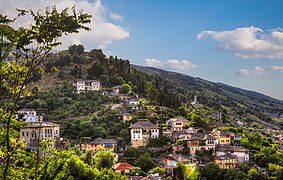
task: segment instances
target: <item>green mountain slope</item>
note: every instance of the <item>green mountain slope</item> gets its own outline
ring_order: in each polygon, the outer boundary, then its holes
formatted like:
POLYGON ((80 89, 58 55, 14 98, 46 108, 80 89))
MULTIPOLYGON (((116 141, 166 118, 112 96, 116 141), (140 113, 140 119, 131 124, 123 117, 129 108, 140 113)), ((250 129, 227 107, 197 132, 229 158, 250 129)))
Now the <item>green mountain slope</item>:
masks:
POLYGON ((257 121, 262 122, 264 121, 272 126, 283 128, 282 118, 283 112, 283 101, 255 92, 241 89, 220 83, 216 83, 182 74, 149 67, 139 66, 130 64, 129 60, 124 60, 112 56, 106 57, 101 50, 94 49, 89 52, 84 52, 83 47, 75 45, 68 49, 60 52, 51 54, 47 57, 45 62, 42 67, 45 71, 44 75, 35 72, 30 84, 30 89, 36 87, 41 90, 47 91, 59 85, 64 81, 68 81, 70 83, 76 79, 96 79, 101 81, 104 88, 108 88, 125 83, 129 83, 132 87, 135 94, 150 99, 151 103, 176 109, 182 105, 188 108, 196 95, 198 102, 209 108, 214 112, 218 112, 224 114, 229 122, 233 119, 242 119, 248 121, 257 121), (152 92, 149 92, 148 87, 151 87, 152 92), (74 52, 73 47, 78 50, 74 52))
POLYGON ((267 122, 271 122, 272 118, 278 118, 283 112, 283 101, 267 96, 263 94, 252 91, 246 90, 221 83, 216 83, 205 80, 200 78, 173 72, 163 70, 151 67, 132 65, 132 67, 143 72, 159 77, 167 81, 168 89, 177 96, 180 96, 184 103, 187 101, 192 101, 192 94, 197 95, 199 102, 215 109, 221 111, 228 108, 235 112, 238 115, 247 117, 247 115, 252 114, 262 120, 267 122))

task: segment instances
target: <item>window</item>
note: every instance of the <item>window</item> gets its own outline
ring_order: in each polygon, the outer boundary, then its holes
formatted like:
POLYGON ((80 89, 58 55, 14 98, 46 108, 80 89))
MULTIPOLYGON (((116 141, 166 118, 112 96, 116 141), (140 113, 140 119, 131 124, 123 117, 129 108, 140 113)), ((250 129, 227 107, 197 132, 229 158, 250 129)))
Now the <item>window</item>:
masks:
POLYGON ((24 136, 24 132, 22 132, 22 136, 24 136))
POLYGON ((26 132, 26 135, 29 136, 29 132, 26 132))
POLYGON ((227 139, 226 142, 229 142, 231 140, 227 139))

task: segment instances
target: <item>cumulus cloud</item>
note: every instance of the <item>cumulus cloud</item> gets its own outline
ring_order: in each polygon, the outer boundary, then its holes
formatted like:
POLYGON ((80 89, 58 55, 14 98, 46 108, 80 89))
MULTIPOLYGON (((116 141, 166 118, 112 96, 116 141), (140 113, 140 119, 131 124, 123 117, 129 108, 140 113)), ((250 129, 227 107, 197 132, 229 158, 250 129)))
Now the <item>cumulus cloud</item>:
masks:
POLYGON ((117 21, 122 21, 124 19, 123 16, 120 15, 112 12, 110 14, 110 18, 117 21))
POLYGON ((148 66, 157 67, 173 70, 182 70, 193 69, 199 67, 195 64, 194 64, 188 60, 181 60, 171 59, 164 62, 163 62, 160 60, 153 58, 149 58, 145 59, 145 61, 148 66))
POLYGON ((269 68, 274 71, 276 71, 283 72, 283 66, 270 66, 269 68))
POLYGON ((263 68, 259 66, 255 66, 254 69, 241 69, 236 73, 239 75, 246 75, 244 76, 257 75, 261 74, 265 71, 264 70, 263 68))
MULTIPOLYGON (((78 1, 76 0, 62 0, 58 1, 52 0, 48 1, 44 0, 27 0, 23 1, 17 0, 1 0, 1 4, 5 4, 4 6, 0 6, 0 10, 1 14, 7 15, 11 18, 17 16, 16 8, 29 10, 31 8, 35 11, 41 9, 44 13, 45 7, 56 5, 57 9, 61 10, 67 7, 71 8, 75 4, 77 11, 81 9, 86 13, 92 14, 91 24, 86 25, 93 30, 89 32, 83 31, 77 34, 72 34, 58 39, 63 42, 63 46, 60 48, 66 48, 70 45, 75 44, 79 44, 88 45, 94 48, 104 48, 115 41, 122 40, 129 37, 129 32, 122 27, 116 24, 111 23, 107 17, 119 19, 123 17, 105 8, 105 7, 100 0, 97 0, 93 2, 89 2, 85 0, 78 1)), ((28 26, 32 22, 31 18, 25 17, 18 19, 14 25, 16 27, 24 26, 28 26)))
POLYGON ((208 37, 210 37, 215 40, 219 42, 218 48, 222 50, 234 52, 233 53, 237 56, 241 58, 265 58, 274 59, 283 58, 283 34, 282 30, 278 28, 270 30, 266 33, 261 29, 256 27, 250 26, 252 27, 248 27, 238 28, 234 30, 226 31, 203 31, 197 35, 197 39, 202 39, 208 37))
POLYGON ((160 60, 152 58, 146 58, 145 60, 147 65, 155 67, 162 67, 163 65, 160 60))

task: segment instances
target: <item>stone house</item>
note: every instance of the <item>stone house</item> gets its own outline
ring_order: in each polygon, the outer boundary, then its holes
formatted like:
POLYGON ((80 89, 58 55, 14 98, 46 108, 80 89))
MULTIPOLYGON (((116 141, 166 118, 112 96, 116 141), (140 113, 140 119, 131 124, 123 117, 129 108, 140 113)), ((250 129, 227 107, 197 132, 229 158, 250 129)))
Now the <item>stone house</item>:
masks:
POLYGON ((25 128, 21 128, 20 131, 20 139, 25 140, 23 141, 27 143, 26 149, 35 149, 37 148, 40 141, 41 140, 53 139, 52 147, 54 147, 54 143, 56 139, 59 139, 59 129, 60 131, 59 125, 51 122, 32 122, 25 128))
POLYGON ((196 155, 196 151, 207 150, 212 150, 210 151, 214 152, 216 144, 215 142, 215 138, 211 135, 202 133, 194 133, 185 137, 185 139, 187 142, 188 147, 190 151, 190 155, 194 157, 196 155))
POLYGON ((157 126, 149 121, 138 121, 138 122, 134 124, 129 127, 131 131, 131 139, 132 147, 146 146, 150 138, 158 138, 159 136, 160 131, 160 127, 157 126))

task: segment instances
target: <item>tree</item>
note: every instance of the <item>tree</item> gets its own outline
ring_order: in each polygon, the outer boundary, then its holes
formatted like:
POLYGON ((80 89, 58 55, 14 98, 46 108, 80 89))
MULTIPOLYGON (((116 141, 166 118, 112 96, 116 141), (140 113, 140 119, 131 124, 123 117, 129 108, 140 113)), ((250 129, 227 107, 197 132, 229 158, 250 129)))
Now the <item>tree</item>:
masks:
POLYGON ((248 172, 248 176, 249 180, 260 180, 265 179, 253 166, 248 172))
MULTIPOLYGON (((7 16, 0 15, 0 76, 1 83, 0 88, 0 97, 1 101, 0 106, 0 117, 1 131, 0 136, 1 144, 0 148, 1 156, 4 157, 4 164, 0 164, 0 172, 5 180, 15 174, 20 172, 22 168, 13 167, 13 171, 10 168, 11 159, 22 153, 23 145, 16 145, 23 142, 16 140, 18 134, 15 128, 23 127, 23 124, 15 119, 15 112, 20 99, 25 93, 25 87, 35 72, 35 71, 44 60, 47 54, 55 47, 61 44, 58 40, 63 34, 78 33, 79 29, 90 30, 89 28, 84 25, 90 22, 90 18, 91 16, 80 11, 80 13, 76 13, 74 6, 72 9, 72 14, 70 15, 67 8, 63 9, 62 12, 58 12, 55 6, 51 7, 53 8, 47 7, 44 15, 39 12, 21 10, 17 9, 19 13, 17 17, 13 19, 8 19, 7 16), (17 21, 19 17, 29 15, 33 18, 34 22, 28 27, 13 28, 11 24, 17 21), (7 61, 8 56, 11 60, 7 61), (6 43, 3 42, 5 38, 6 43)), ((35 176, 38 174, 38 160, 36 164, 37 164, 35 176)))
POLYGON ((104 168, 111 168, 113 164, 114 160, 114 154, 112 152, 108 151, 98 151, 95 155, 95 162, 94 166, 98 169, 100 170, 104 168))
POLYGON ((159 93, 157 88, 155 88, 151 82, 147 82, 145 87, 145 91, 146 95, 150 100, 150 102, 157 100, 159 93))
POLYGON ((210 162, 206 164, 200 171, 200 176, 204 179, 214 180, 223 179, 221 170, 218 165, 212 162, 210 162))
POLYGON ((176 170, 176 174, 175 174, 178 179, 179 180, 185 180, 186 178, 186 169, 185 165, 179 162, 177 164, 176 170))
POLYGON ((132 90, 131 86, 127 84, 123 84, 121 87, 121 91, 120 89, 121 93, 126 94, 130 93, 132 90))
POLYGON ((153 161, 148 153, 146 153, 142 155, 137 159, 136 159, 134 164, 139 167, 145 172, 147 172, 151 169, 155 167, 156 167, 156 163, 153 161))
POLYGON ((166 170, 165 169, 158 166, 154 168, 148 171, 154 173, 159 173, 159 175, 161 175, 164 179, 166 176, 166 170))

